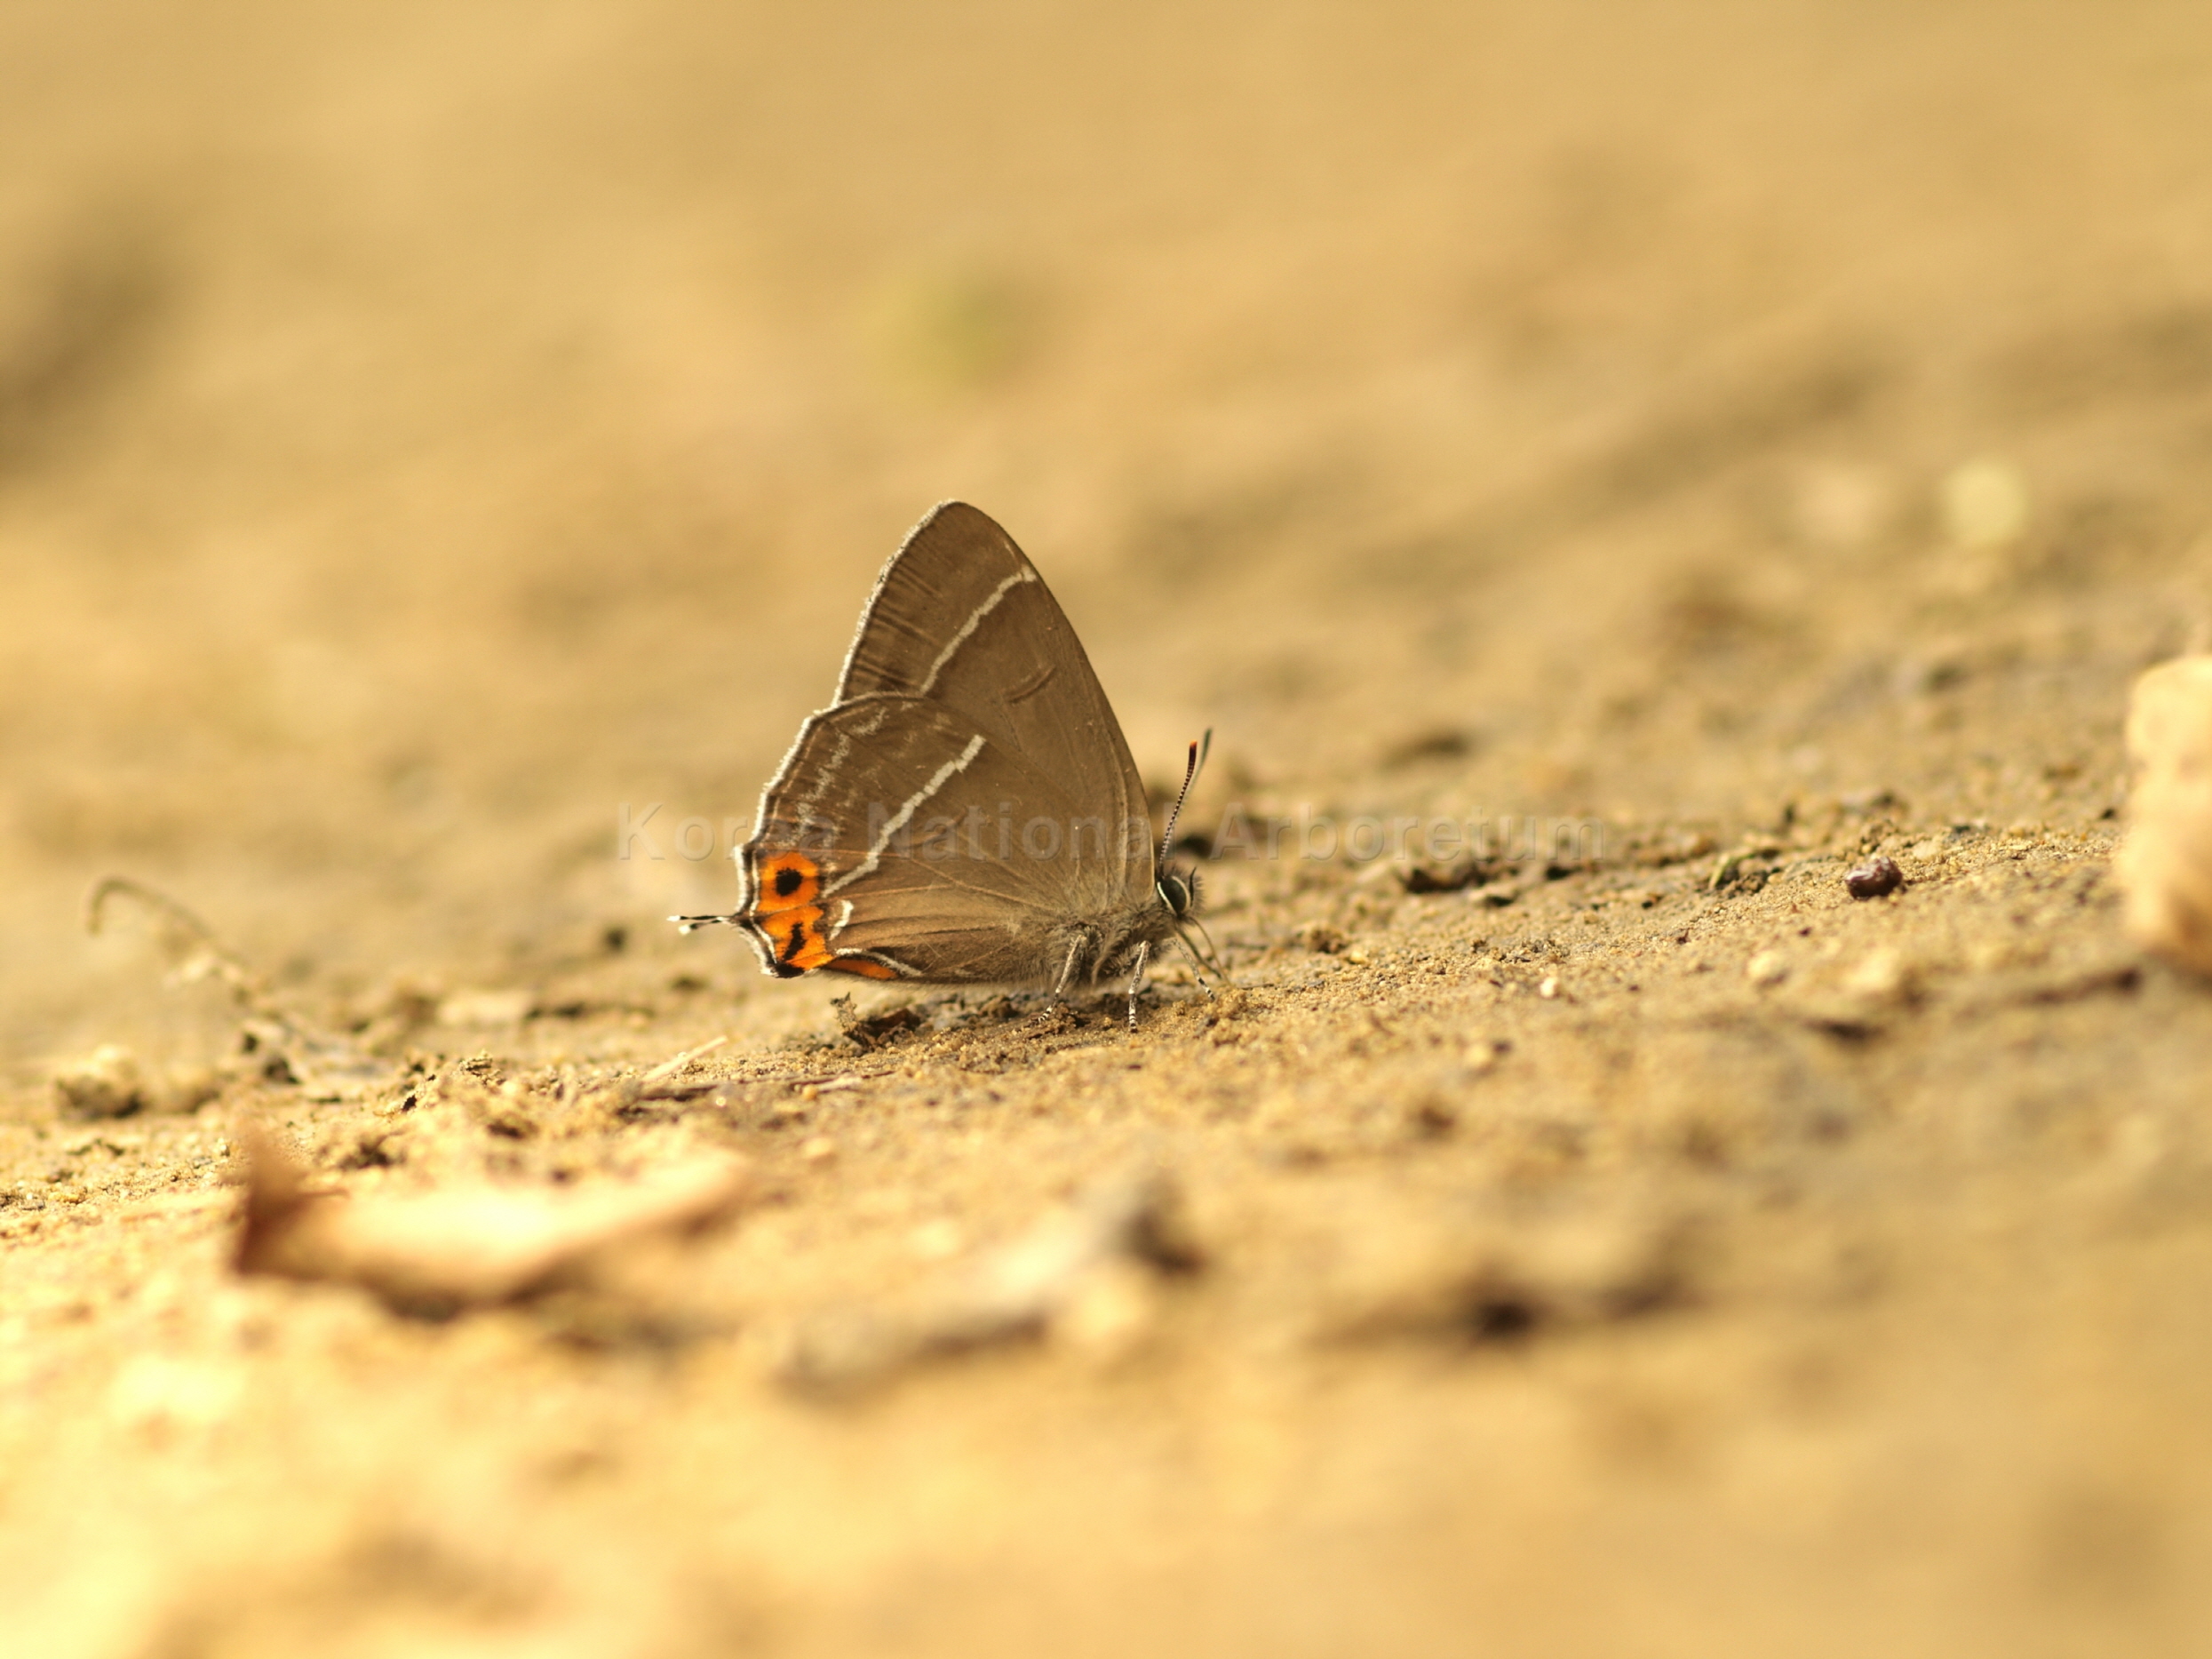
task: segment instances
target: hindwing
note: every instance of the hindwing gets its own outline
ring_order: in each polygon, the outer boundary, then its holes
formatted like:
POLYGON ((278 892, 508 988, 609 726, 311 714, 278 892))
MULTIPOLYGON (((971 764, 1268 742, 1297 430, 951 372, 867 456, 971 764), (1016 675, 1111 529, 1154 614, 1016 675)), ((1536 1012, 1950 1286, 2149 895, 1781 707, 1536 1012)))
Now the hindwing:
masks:
POLYGON ((1082 806, 1003 740, 959 712, 923 697, 876 693, 856 698, 810 717, 765 797, 754 835, 738 853, 744 890, 738 917, 769 972, 787 977, 818 969, 880 978, 1007 984, 1050 977, 1074 929, 1127 909, 1126 873, 1134 850, 1149 856, 1150 824, 1142 815, 1118 822, 1082 806))

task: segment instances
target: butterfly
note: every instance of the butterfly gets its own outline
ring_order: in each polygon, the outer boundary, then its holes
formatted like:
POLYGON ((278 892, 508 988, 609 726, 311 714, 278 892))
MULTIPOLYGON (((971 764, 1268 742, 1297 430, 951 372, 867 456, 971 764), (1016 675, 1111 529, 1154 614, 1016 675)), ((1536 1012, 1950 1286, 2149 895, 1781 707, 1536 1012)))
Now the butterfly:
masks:
POLYGON ((736 852, 742 897, 730 915, 672 917, 685 931, 717 922, 738 927, 774 977, 827 972, 879 981, 1047 985, 1055 995, 1127 977, 1131 1029, 1148 960, 1172 937, 1205 969, 1211 965, 1188 937, 1200 903, 1197 874, 1166 865, 1176 820, 1205 754, 1191 744, 1183 784, 1155 857, 1147 796, 1118 721, 1075 633, 1033 564, 996 521, 956 500, 938 505, 916 526, 884 568, 863 609, 831 706, 808 717, 762 796, 752 836, 736 852))

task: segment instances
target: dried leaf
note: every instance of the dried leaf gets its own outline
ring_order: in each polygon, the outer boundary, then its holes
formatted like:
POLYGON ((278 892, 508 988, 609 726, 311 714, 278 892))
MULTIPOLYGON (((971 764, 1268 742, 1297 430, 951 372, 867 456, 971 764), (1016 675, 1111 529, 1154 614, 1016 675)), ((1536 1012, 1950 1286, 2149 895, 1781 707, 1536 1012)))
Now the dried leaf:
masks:
POLYGON ((239 1272, 359 1285, 401 1312, 433 1316, 515 1302, 589 1281, 611 1254, 632 1246, 693 1234, 732 1216, 752 1191, 748 1165, 732 1155, 708 1155, 664 1168, 633 1183, 582 1190, 523 1191, 487 1185, 416 1195, 362 1195, 309 1184, 302 1168, 269 1136, 252 1130, 244 1135, 251 1170, 236 1264, 239 1272))

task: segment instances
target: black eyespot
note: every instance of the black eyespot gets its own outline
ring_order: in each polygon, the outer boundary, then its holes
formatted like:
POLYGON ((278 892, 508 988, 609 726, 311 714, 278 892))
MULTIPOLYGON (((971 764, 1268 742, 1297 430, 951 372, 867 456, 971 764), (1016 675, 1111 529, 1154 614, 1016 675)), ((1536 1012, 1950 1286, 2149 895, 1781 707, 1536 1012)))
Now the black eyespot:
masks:
POLYGON ((778 897, 789 897, 802 885, 804 878, 800 870, 793 866, 786 865, 776 872, 774 880, 775 891, 778 897))

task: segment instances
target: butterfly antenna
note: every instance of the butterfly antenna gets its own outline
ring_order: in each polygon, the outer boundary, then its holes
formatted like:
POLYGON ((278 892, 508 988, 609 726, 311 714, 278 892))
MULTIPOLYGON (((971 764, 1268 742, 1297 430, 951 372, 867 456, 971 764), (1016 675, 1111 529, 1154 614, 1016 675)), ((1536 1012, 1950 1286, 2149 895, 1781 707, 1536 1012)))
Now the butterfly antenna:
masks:
POLYGON ((1164 864, 1173 845, 1176 825, 1190 790, 1210 751, 1211 731, 1208 728, 1201 740, 1190 742, 1185 778, 1167 820, 1159 854, 1160 861, 1164 864))

